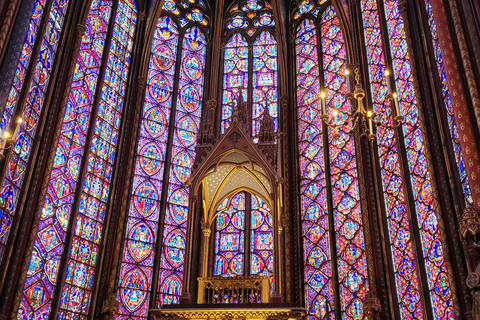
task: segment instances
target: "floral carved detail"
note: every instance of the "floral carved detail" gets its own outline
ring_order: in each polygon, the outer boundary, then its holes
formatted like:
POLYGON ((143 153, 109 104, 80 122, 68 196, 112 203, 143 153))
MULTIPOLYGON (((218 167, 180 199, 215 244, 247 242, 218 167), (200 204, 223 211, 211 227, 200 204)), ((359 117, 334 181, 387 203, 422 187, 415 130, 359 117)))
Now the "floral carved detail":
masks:
POLYGON ((380 314, 382 310, 382 308, 379 300, 374 292, 370 291, 368 291, 364 299, 364 310, 366 317, 366 319, 370 320, 379 319, 380 314))
POLYGON ((462 242, 467 243, 472 239, 476 244, 480 240, 479 235, 480 237, 480 213, 476 209, 472 208, 466 208, 462 216, 462 219, 460 223, 459 231, 462 242))

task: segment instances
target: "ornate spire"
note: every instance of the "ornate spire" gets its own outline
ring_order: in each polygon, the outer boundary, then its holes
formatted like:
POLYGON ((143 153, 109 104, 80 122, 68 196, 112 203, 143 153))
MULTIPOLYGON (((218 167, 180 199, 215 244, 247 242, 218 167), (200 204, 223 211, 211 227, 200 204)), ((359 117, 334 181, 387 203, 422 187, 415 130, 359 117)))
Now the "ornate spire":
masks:
POLYGON ((271 143, 275 143, 274 121, 273 120, 269 112, 269 108, 267 107, 266 106, 264 115, 260 123, 259 138, 259 142, 260 144, 271 143))
POLYGON ((248 114, 249 116, 247 105, 243 98, 243 93, 245 89, 241 87, 238 94, 237 98, 234 102, 234 106, 233 110, 232 117, 233 122, 237 122, 240 123, 247 132, 250 132, 250 124, 248 114))
POLYGON ((217 101, 212 99, 207 102, 207 106, 208 110, 200 124, 200 129, 197 138, 197 144, 200 145, 210 145, 210 146, 214 144, 215 136, 215 125, 214 127, 217 101))

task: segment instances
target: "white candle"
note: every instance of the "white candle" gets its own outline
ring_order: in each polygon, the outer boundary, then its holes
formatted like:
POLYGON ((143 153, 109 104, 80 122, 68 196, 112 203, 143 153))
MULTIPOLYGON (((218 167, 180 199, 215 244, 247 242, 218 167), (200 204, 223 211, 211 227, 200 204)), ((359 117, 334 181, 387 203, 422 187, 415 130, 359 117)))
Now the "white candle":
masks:
POLYGON ((373 126, 372 113, 370 110, 367 114, 369 124, 369 128, 370 134, 373 134, 373 126))
POLYGON ((347 92, 350 92, 350 80, 349 71, 350 70, 346 69, 345 74, 347 88, 347 92))
POLYGON ((17 121, 17 125, 12 138, 13 140, 17 140, 19 133, 21 125, 23 121, 22 118, 19 118, 18 123, 17 121))
POLYGON ((321 115, 327 114, 326 113, 326 105, 325 96, 326 98, 325 92, 322 91, 320 94, 321 106, 321 115))
POLYGON ((6 143, 9 137, 10 136, 8 132, 4 132, 4 134, 2 138, 0 140, 0 149, 3 155, 3 152, 6 146, 6 143))
POLYGON ((338 115, 339 117, 337 110, 334 110, 333 113, 334 118, 334 122, 333 131, 334 135, 337 134, 338 134, 338 115))
POLYGON ((390 94, 392 93, 390 78, 389 76, 390 74, 388 70, 385 70, 385 73, 387 85, 387 93, 390 94))
POLYGON ((393 93, 394 102, 395 110, 397 116, 401 116, 400 110, 399 108, 399 104, 398 97, 397 93, 393 93))

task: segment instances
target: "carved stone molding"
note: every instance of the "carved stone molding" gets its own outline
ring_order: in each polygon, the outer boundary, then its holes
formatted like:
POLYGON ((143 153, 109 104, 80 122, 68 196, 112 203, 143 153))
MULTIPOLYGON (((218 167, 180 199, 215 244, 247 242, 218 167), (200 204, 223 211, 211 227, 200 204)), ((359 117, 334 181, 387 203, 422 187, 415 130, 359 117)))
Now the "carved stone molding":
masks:
POLYGON ((139 89, 143 90, 146 86, 147 80, 145 76, 139 76, 138 79, 138 85, 139 89))
POLYGON ((76 27, 76 34, 78 38, 82 38, 86 31, 86 26, 82 24, 77 24, 76 27))
POLYGON ((380 301, 377 297, 372 291, 368 291, 363 301, 364 311, 364 312, 366 319, 370 320, 374 320, 379 319, 382 308, 380 302, 380 301))
POLYGON ((104 299, 103 305, 101 310, 103 318, 103 319, 107 320, 111 320, 115 318, 115 316, 119 311, 119 303, 117 300, 117 294, 115 293, 111 293, 105 301, 104 299))
POLYGON ((460 222, 459 231, 460 237, 462 241, 466 244, 472 239, 476 244, 478 242, 480 234, 480 213, 476 209, 472 208, 466 208, 463 214, 460 222))

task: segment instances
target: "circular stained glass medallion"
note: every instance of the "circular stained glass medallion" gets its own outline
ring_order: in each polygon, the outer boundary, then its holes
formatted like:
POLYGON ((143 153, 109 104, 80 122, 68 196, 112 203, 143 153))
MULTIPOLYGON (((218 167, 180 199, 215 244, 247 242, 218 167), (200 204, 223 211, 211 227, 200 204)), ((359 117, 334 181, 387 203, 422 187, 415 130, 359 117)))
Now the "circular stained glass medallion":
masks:
POLYGON ((200 95, 196 89, 193 85, 188 85, 184 87, 183 87, 180 92, 180 101, 182 105, 186 110, 188 112, 192 112, 198 109, 200 103, 199 103, 201 98, 200 95))
POLYGON ((187 218, 188 212, 188 194, 184 188, 179 188, 172 193, 168 198, 169 208, 171 215, 177 224, 181 224, 185 222, 187 218))
POLYGON ((159 146, 154 143, 150 143, 142 148, 139 154, 140 158, 139 159, 140 165, 147 175, 151 176, 154 175, 162 168, 161 161, 164 158, 163 153, 159 146))
POLYGON ((191 80, 195 80, 199 79, 202 74, 203 70, 203 66, 202 63, 196 54, 191 54, 185 58, 183 67, 184 71, 191 80))
POLYGON ((163 102, 167 100, 170 96, 172 87, 170 83, 166 77, 162 74, 161 73, 156 75, 155 75, 150 79, 148 87, 148 90, 151 96, 155 101, 159 102, 163 102))
POLYGON ((155 199, 158 199, 157 191, 154 185, 149 181, 145 181, 137 187, 135 191, 134 202, 135 207, 140 215, 144 217, 148 217, 154 212, 157 207, 157 203, 155 199))
POLYGON ((196 136, 197 130, 196 124, 192 118, 192 117, 187 116, 182 118, 178 121, 177 128, 176 127, 178 137, 183 146, 188 147, 194 144, 196 140, 196 136))
POLYGON ((193 159, 188 153, 184 151, 177 154, 173 160, 173 170, 175 174, 175 175, 180 182, 185 183, 190 176, 191 170, 191 168, 193 164, 193 159))
POLYGON ((153 138, 157 138, 165 132, 166 128, 167 121, 165 113, 158 107, 154 107, 147 111, 143 123, 144 127, 153 138))
POLYGON ((178 267, 182 265, 184 260, 185 236, 180 229, 176 229, 167 236, 166 241, 168 247, 167 251, 168 253, 166 256, 168 262, 174 267, 178 267))
POLYGON ((129 253, 135 261, 139 263, 146 259, 153 251, 153 234, 149 227, 143 222, 140 222, 132 229, 129 235, 130 240, 129 240, 127 245, 129 253))
POLYGON ((127 273, 124 277, 122 283, 120 291, 120 297, 123 304, 130 312, 134 312, 143 305, 146 299, 147 295, 147 286, 148 282, 144 273, 138 268, 134 268, 127 273))
POLYGON ((162 70, 166 70, 168 69, 173 65, 174 61, 174 55, 172 50, 166 45, 160 45, 154 48, 153 56, 153 60, 158 68, 162 70))

